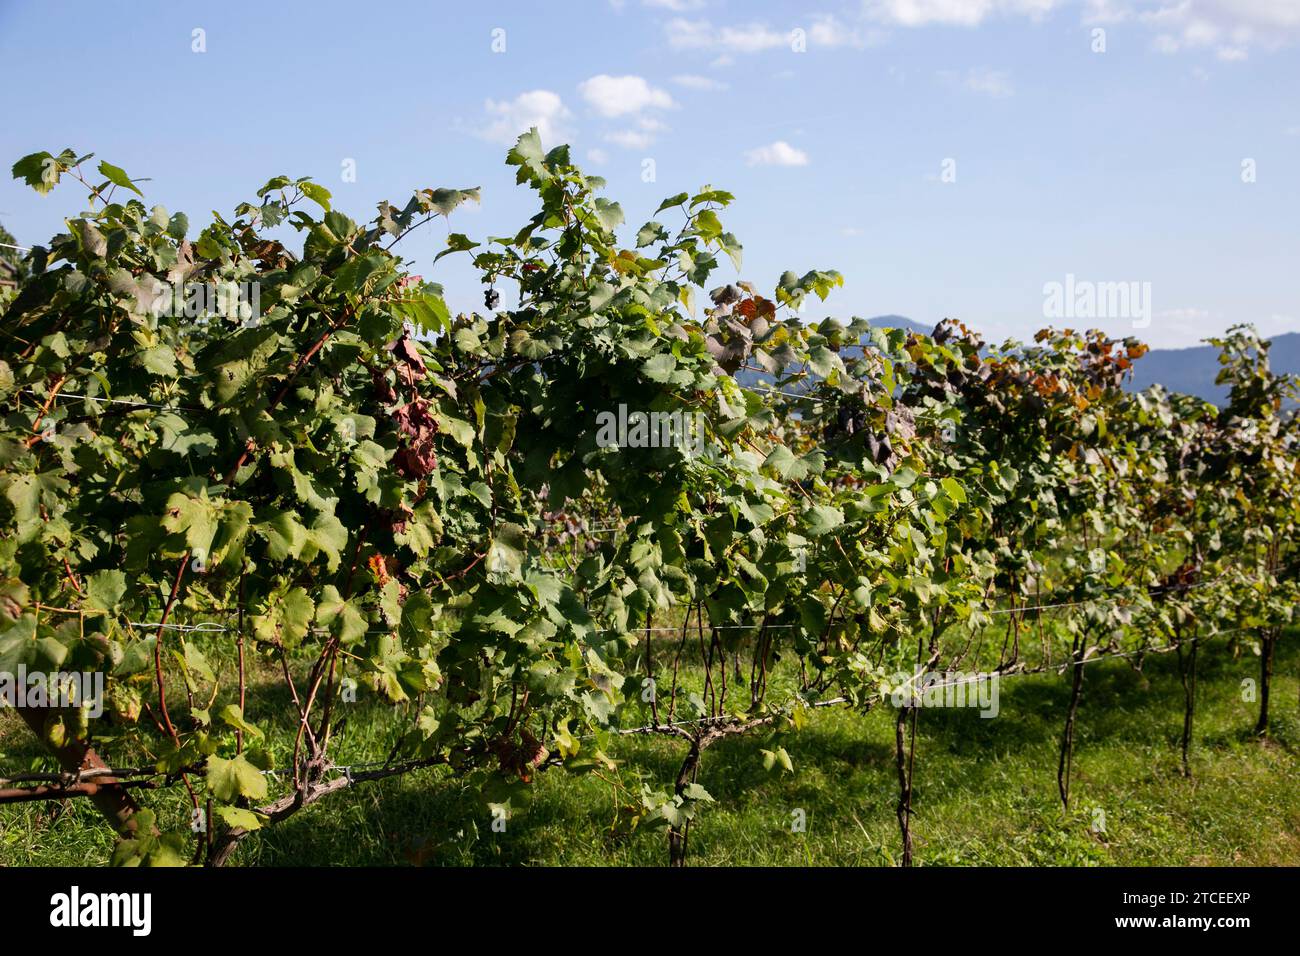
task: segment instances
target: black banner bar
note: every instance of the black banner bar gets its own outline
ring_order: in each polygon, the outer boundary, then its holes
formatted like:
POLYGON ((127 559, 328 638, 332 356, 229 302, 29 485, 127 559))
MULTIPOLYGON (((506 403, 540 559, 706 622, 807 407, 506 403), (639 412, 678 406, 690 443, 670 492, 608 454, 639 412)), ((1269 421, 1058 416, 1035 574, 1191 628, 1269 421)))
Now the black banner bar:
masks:
POLYGON ((1181 936, 1192 933, 1222 941, 1261 929, 1277 933, 1295 925, 1295 869, 704 869, 317 869, 133 870, 0 868, 5 939, 57 942, 67 936, 166 941, 228 931, 260 942, 375 942, 377 938, 402 939, 428 932, 444 940, 479 918, 507 933, 544 932, 547 924, 577 929, 602 910, 613 925, 621 921, 619 901, 640 901, 637 911, 649 934, 662 919, 666 940, 680 904, 726 914, 727 933, 766 935, 781 927, 807 932, 814 926, 836 936, 852 925, 878 943, 907 928, 907 939, 959 930, 968 943, 972 932, 1010 940, 1029 933, 1054 932, 1063 939, 1181 936))

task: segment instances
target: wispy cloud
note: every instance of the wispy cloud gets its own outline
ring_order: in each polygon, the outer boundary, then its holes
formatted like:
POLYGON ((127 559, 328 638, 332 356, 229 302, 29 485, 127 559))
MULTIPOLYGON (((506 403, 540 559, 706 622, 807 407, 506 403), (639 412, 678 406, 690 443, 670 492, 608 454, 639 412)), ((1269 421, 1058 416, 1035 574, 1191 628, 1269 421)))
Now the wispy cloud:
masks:
POLYGON ((880 30, 867 28, 863 25, 848 23, 831 14, 818 14, 813 17, 810 25, 807 29, 807 37, 811 48, 833 48, 840 47, 861 48, 878 44, 884 40, 886 34, 880 30))
POLYGON ((865 47, 879 42, 885 37, 881 31, 862 23, 845 21, 833 15, 821 13, 779 28, 763 22, 753 22, 741 25, 715 25, 711 21, 675 18, 665 23, 665 32, 669 45, 676 49, 716 51, 725 57, 759 53, 780 48, 793 49, 797 38, 806 41, 808 48, 865 47))
POLYGON ((791 42, 790 32, 777 30, 759 22, 741 26, 726 26, 716 27, 708 20, 689 20, 682 18, 674 18, 665 25, 666 36, 670 46, 677 49, 714 50, 729 53, 754 53, 781 47, 788 47, 791 42))
POLYGON ((918 28, 933 26, 976 28, 991 20, 1016 18, 1040 20, 1056 11, 1077 8, 1082 22, 1088 26, 1138 22, 1151 32, 1151 47, 1160 53, 1209 52, 1222 61, 1244 61, 1254 47, 1274 49, 1300 41, 1300 3, 1295 0, 1080 0, 1076 3, 1071 0, 864 0, 863 15, 867 20, 887 27, 918 28))
POLYGON ((995 98, 1004 98, 1013 95, 1014 91, 1008 72, 981 68, 969 70, 964 79, 964 86, 970 91, 995 98))
POLYGON ((1186 52, 1210 53, 1223 62, 1245 61, 1255 47, 1272 50, 1300 41, 1300 4, 1293 0, 1087 0, 1083 18, 1085 23, 1116 23, 1130 21, 1141 24, 1154 33, 1150 44, 1155 51, 1171 55, 1186 52))
POLYGON ((746 151, 745 155, 747 164, 751 166, 759 165, 793 167, 808 165, 810 160, 808 154, 784 141, 779 140, 769 144, 746 151))
POLYGON ((710 77, 690 74, 680 74, 672 78, 673 83, 684 88, 699 91, 707 91, 714 92, 728 89, 728 84, 710 77))
POLYGON ((627 149, 644 149, 653 143, 657 135, 668 130, 668 126, 661 121, 652 117, 641 117, 633 128, 628 128, 605 133, 604 140, 627 149))
POLYGON ((1014 90, 1008 72, 981 67, 971 69, 963 73, 957 71, 943 70, 938 72, 939 79, 952 88, 995 98, 1004 98, 1014 95, 1014 90))
POLYGON ((1085 0, 1083 22, 1088 25, 1106 25, 1128 21, 1133 17, 1133 11, 1125 0, 1085 0))
POLYGON ((678 13, 689 12, 703 8, 706 4, 705 0, 642 0, 642 4, 647 7, 667 10, 678 13))

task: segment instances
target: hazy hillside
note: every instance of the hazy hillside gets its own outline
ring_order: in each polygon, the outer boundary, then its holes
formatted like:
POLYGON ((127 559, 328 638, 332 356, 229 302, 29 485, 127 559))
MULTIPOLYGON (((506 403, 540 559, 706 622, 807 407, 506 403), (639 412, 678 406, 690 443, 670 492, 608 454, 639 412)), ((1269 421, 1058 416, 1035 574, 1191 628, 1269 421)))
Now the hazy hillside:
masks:
MULTIPOLYGON (((1218 404, 1226 399, 1227 389, 1213 384, 1218 371, 1217 350, 1209 345, 1182 349, 1154 349, 1136 363, 1134 379, 1129 387, 1137 391, 1159 382, 1171 391, 1197 395, 1218 404)), ((1286 333, 1273 338, 1269 354, 1271 366, 1275 372, 1300 374, 1300 333, 1286 333)), ((933 329, 898 315, 883 315, 869 319, 872 325, 910 328, 929 334, 933 329)))
MULTIPOLYGON (((1132 387, 1139 390, 1157 382, 1174 391, 1197 395, 1218 403, 1226 399, 1227 388, 1213 384, 1218 371, 1217 351, 1211 345, 1172 350, 1153 350, 1136 364, 1132 387)), ((1300 373, 1300 333, 1288 333, 1274 337, 1269 355, 1271 368, 1278 373, 1300 373)))

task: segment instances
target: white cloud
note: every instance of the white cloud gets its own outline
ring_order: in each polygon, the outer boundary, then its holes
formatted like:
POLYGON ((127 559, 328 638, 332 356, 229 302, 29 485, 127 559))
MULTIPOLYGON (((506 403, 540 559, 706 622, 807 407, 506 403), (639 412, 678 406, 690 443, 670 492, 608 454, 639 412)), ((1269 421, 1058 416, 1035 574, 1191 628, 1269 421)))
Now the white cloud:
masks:
POLYGON ((1143 15, 1181 22, 1200 22, 1217 33, 1245 28, 1257 31, 1270 28, 1293 30, 1300 29, 1300 5, 1291 0, 1140 0, 1139 5, 1158 8, 1154 14, 1148 13, 1143 15))
POLYGON ((670 46, 679 49, 708 49, 714 44, 714 33, 711 23, 701 20, 697 21, 675 18, 665 23, 665 30, 670 46))
POLYGON ((570 138, 567 123, 571 115, 558 94, 547 90, 533 90, 519 95, 512 100, 487 100, 484 107, 490 121, 477 132, 482 138, 507 145, 513 143, 519 134, 535 126, 543 142, 552 145, 570 138))
MULTIPOLYGON (((1074 9, 1085 25, 1138 23, 1150 31, 1152 48, 1161 53, 1203 52, 1228 62, 1246 60, 1254 48, 1273 50, 1300 42, 1300 0, 861 0, 861 18, 847 21, 830 14, 816 14, 800 25, 806 29, 810 47, 864 47, 881 41, 884 28, 916 28, 935 26, 975 28, 993 20, 1019 18, 1040 21, 1057 10, 1074 9)), ((708 20, 677 17, 664 24, 668 42, 675 49, 712 51, 720 55, 715 66, 730 65, 734 54, 754 53, 790 45, 790 31, 758 23, 741 26, 717 26, 708 20)), ((678 9, 683 0, 664 0, 665 9, 678 9)))
POLYGON ((992 0, 869 0, 866 6, 868 15, 875 20, 900 26, 915 27, 935 23, 949 25, 974 26, 983 21, 992 8, 992 0))
POLYGON ((791 33, 773 29, 761 24, 752 24, 746 26, 721 28, 718 34, 718 43, 722 48, 740 53, 755 53, 770 49, 789 46, 791 41, 791 33))
POLYGON ((751 166, 762 165, 785 166, 806 166, 810 161, 807 153, 783 141, 776 141, 770 144, 746 151, 745 155, 747 164, 751 166))
POLYGON ((791 41, 790 31, 780 31, 759 23, 740 26, 725 26, 715 28, 709 21, 675 18, 664 25, 669 45, 677 49, 718 50, 730 53, 755 53, 770 49, 789 46, 791 41))
POLYGON ((647 7, 663 9, 674 12, 681 13, 699 9, 705 6, 705 0, 642 0, 643 5, 647 7))
POLYGON ((867 20, 888 26, 913 28, 935 25, 973 28, 993 19, 1018 17, 1039 20, 1056 10, 1071 6, 1081 8, 1081 20, 1086 25, 1138 22, 1151 31, 1153 50, 1169 54, 1185 51, 1209 52, 1224 62, 1246 59, 1254 46, 1272 50, 1300 41, 1300 2, 1296 0, 863 0, 863 14, 867 20))
POLYGON ((720 91, 728 88, 727 84, 718 80, 704 76, 687 74, 673 76, 672 82, 686 89, 702 91, 720 91))
POLYGON ((1096 25, 1120 23, 1131 19, 1133 12, 1127 5, 1124 0, 1086 0, 1083 21, 1086 25, 1096 25))
POLYGON ((906 27, 917 27, 932 24, 972 27, 995 15, 1020 15, 1038 19, 1060 5, 1061 0, 866 0, 865 10, 868 17, 879 22, 906 27))
POLYGON ((605 150, 598 148, 592 148, 586 151, 586 156, 589 161, 595 164, 602 165, 608 162, 609 156, 605 150))
POLYGON ((733 54, 753 54, 775 49, 793 49, 795 28, 803 30, 810 47, 863 47, 880 42, 884 35, 881 31, 858 24, 850 24, 831 14, 813 14, 809 20, 793 22, 789 27, 777 28, 761 22, 738 25, 715 25, 707 20, 672 19, 664 25, 668 42, 675 49, 717 51, 727 58, 722 65, 728 65, 733 54))
POLYGON ((675 105, 671 97, 665 90, 651 86, 643 77, 631 75, 615 77, 602 73, 580 83, 578 89, 583 98, 603 117, 616 117, 638 113, 649 108, 670 108, 675 105))
POLYGON ((1156 51, 1168 54, 1183 52, 1211 52, 1222 61, 1246 60, 1253 46, 1273 50, 1300 40, 1300 4, 1293 0, 1089 0, 1085 22, 1115 22, 1132 19, 1141 23, 1154 32, 1152 46, 1156 51))
POLYGON ((881 42, 884 36, 881 31, 864 29, 858 26, 850 26, 833 15, 819 14, 814 16, 807 33, 811 45, 823 47, 846 47, 861 48, 881 42))

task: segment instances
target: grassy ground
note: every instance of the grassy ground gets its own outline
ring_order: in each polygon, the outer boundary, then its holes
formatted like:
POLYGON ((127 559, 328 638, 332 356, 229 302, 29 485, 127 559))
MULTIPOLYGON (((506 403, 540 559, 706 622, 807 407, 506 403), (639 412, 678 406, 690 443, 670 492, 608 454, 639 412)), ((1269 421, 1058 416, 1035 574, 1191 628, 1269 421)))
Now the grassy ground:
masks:
MULTIPOLYGON (((982 720, 975 710, 922 710, 917 744, 914 835, 920 865, 1300 865, 1300 718, 1297 713, 1299 643, 1293 635, 1281 647, 1275 680, 1273 739, 1259 742, 1249 734, 1258 706, 1241 700, 1240 680, 1258 675, 1256 658, 1230 659, 1221 645, 1202 654, 1192 781, 1181 777, 1177 746, 1182 720, 1182 690, 1173 655, 1152 658, 1140 674, 1120 660, 1090 666, 1080 712, 1071 813, 1062 813, 1056 791, 1057 746, 1068 695, 1067 681, 1053 677, 1019 678, 1002 684, 1000 717, 982 720)), ((489 814, 470 789, 431 769, 333 796, 242 845, 236 860, 244 865, 663 865, 668 854, 662 830, 628 827, 610 782, 553 769, 538 776, 530 804, 511 817, 504 833, 492 833, 489 814)), ((892 709, 859 715, 830 707, 816 712, 806 729, 781 740, 794 762, 794 774, 764 770, 758 739, 728 739, 705 752, 699 780, 715 798, 690 831, 689 856, 693 865, 889 865, 898 852, 892 709), (805 811, 807 832, 791 832, 795 810, 805 811)), ((37 803, 0 808, 0 865, 98 864, 107 861, 113 839, 86 801, 71 801, 60 809, 37 803)), ((617 744, 618 778, 636 793, 639 775, 662 787, 676 774, 684 743, 675 740, 624 738, 617 744)), ((369 760, 386 751, 382 713, 358 703, 350 717, 337 760, 369 760)), ((0 715, 0 767, 25 766, 36 751, 12 714, 0 715)), ((179 819, 189 808, 173 793, 146 798, 167 819, 179 819)))

